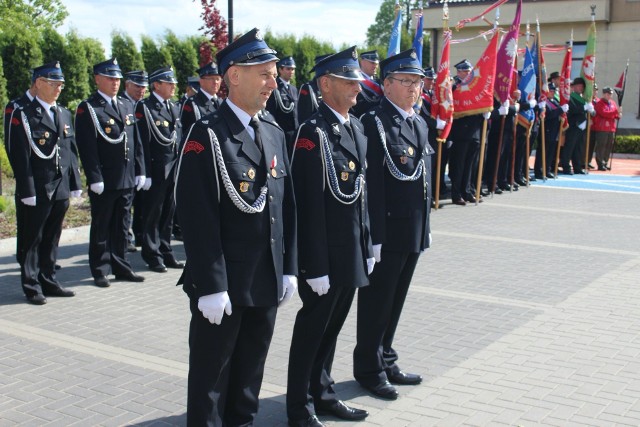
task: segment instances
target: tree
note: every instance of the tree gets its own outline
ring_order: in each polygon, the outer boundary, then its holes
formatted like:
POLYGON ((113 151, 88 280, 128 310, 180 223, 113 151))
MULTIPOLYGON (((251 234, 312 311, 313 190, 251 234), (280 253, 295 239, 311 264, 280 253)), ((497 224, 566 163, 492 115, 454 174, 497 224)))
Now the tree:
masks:
POLYGON ((335 51, 332 45, 327 42, 320 42, 311 36, 305 34, 296 44, 296 48, 293 55, 296 65, 296 81, 299 86, 305 82, 309 81, 313 77, 314 73, 311 71, 315 64, 315 57, 319 55, 334 53, 335 51))
POLYGON ((179 83, 177 95, 180 96, 184 92, 187 78, 194 75, 199 67, 198 64, 198 51, 194 48, 192 43, 187 39, 180 40, 173 32, 167 31, 165 35, 165 46, 169 51, 174 64, 176 77, 179 83))
POLYGON ((65 87, 60 96, 60 104, 74 107, 89 96, 91 92, 91 85, 93 82, 93 64, 88 61, 88 56, 83 48, 83 44, 82 39, 74 29, 66 35, 62 61, 63 71, 65 78, 65 87))
POLYGON ((68 15, 67 11, 61 0, 4 0, 0 2, 0 33, 7 28, 13 29, 17 26, 29 28, 32 31, 38 31, 45 27, 51 27, 55 28, 60 26, 68 15))
POLYGON ((132 37, 122 32, 114 31, 112 33, 111 46, 112 57, 116 57, 121 69, 125 72, 144 69, 144 62, 142 56, 137 47, 132 37))
POLYGON ((60 61, 64 73, 65 64, 62 57, 65 43, 65 38, 53 28, 49 27, 44 29, 41 34, 42 40, 41 45, 40 43, 43 58, 42 59, 42 63, 49 63, 55 61, 60 61))
MULTIPOLYGON (((388 47, 393 23, 395 16, 395 0, 383 0, 379 10, 376 16, 374 24, 370 25, 367 30, 367 45, 372 49, 378 50, 382 58, 386 57, 388 47)), ((403 20, 404 24, 401 31, 401 50, 411 49, 413 38, 411 30, 412 26, 410 20, 414 18, 410 16, 410 10, 419 8, 419 1, 400 1, 401 8, 399 13, 403 13, 403 20)))
POLYGON ((198 50, 199 54, 199 64, 202 66, 210 62, 214 61, 215 55, 218 51, 224 48, 228 43, 228 38, 227 23, 221 15, 219 11, 215 6, 216 0, 200 0, 203 10, 201 14, 203 21, 203 26, 198 30, 204 30, 204 34, 207 39, 202 41, 198 50))
MULTIPOLYGON (((99 40, 92 38, 79 38, 77 41, 78 45, 76 47, 79 53, 86 57, 86 63, 89 88, 89 93, 93 92, 97 89, 95 83, 93 76, 93 65, 102 62, 106 60, 104 48, 103 47, 99 40)), ((67 105, 70 109, 75 110, 76 105, 71 104, 67 105)))
POLYGON ((169 66, 173 66, 173 63, 170 52, 165 45, 159 48, 153 40, 149 36, 143 35, 141 38, 141 52, 147 72, 150 74, 154 71, 162 67, 169 66))
POLYGON ((39 34, 33 32, 22 26, 15 26, 12 31, 3 33, 0 37, 0 54, 4 64, 12 64, 4 67, 4 73, 7 83, 8 98, 12 99, 17 97, 24 93, 31 85, 31 70, 35 67, 42 65, 42 53, 39 41, 39 34))

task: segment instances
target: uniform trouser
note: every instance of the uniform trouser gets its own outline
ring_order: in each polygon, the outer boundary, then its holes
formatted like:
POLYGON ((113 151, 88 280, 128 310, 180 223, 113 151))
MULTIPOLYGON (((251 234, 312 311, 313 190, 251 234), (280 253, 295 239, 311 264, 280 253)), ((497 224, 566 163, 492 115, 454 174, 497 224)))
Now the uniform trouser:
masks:
POLYGON ((537 137, 537 132, 531 131, 529 137, 529 150, 527 150, 527 129, 522 126, 518 126, 517 134, 518 132, 517 140, 514 173, 514 178, 524 180, 529 173, 529 158, 537 137))
POLYGON ((140 246, 142 245, 144 226, 144 199, 146 191, 137 191, 135 192, 132 205, 133 205, 133 211, 131 228, 133 232, 136 246, 140 246))
POLYGON ((174 192, 174 181, 172 177, 157 183, 154 180, 152 185, 146 193, 144 197, 144 210, 145 218, 142 248, 141 254, 144 261, 151 266, 155 266, 174 259, 170 243, 172 230, 173 218, 175 209, 174 192))
POLYGON ((475 140, 460 139, 454 141, 450 149, 449 158, 449 177, 451 181, 451 196, 454 201, 461 198, 465 199, 473 195, 471 187, 471 178, 475 163, 478 161, 479 147, 479 141, 475 140))
POLYGON ((614 132, 606 132, 596 131, 595 134, 595 143, 596 161, 599 167, 605 166, 608 163, 614 140, 614 132))
POLYGON ((370 285, 358 290, 357 331, 357 343, 353 353, 354 363, 354 377, 361 384, 365 386, 374 386, 388 380, 386 375, 396 373, 400 370, 395 363, 399 357, 392 346, 394 337, 409 287, 420 253, 386 251, 383 244, 381 256, 381 261, 377 263, 370 277, 370 285))
POLYGON ((331 376, 331 372, 338 335, 349 312, 356 289, 332 286, 327 294, 319 297, 302 278, 299 292, 303 305, 296 316, 289 357, 286 406, 288 418, 292 420, 305 420, 316 413, 314 406, 328 406, 340 400, 333 388, 334 382, 331 376))
POLYGON ((513 128, 504 130, 503 141, 498 167, 498 178, 497 182, 500 187, 510 183, 511 175, 510 176, 513 152, 515 149, 515 144, 513 134, 513 128))
POLYGON ((22 259, 20 264, 21 270, 21 281, 23 290, 26 296, 30 297, 42 293, 42 286, 58 286, 55 276, 55 265, 57 258, 57 250, 62 229, 64 217, 69 207, 69 200, 51 200, 41 197, 36 206, 22 206, 22 223, 17 231, 20 236, 21 248, 20 252, 22 259))
POLYGON ((542 172, 542 151, 541 146, 542 142, 542 138, 539 138, 539 143, 536 152, 536 156, 534 166, 535 174, 544 176, 547 175, 555 170, 555 164, 557 145, 558 130, 554 128, 549 129, 549 125, 545 125, 545 138, 544 142, 545 146, 545 162, 546 170, 544 174, 542 172))
POLYGON ((576 126, 571 125, 566 133, 565 143, 562 151, 561 164, 564 173, 571 170, 569 163, 571 161, 574 172, 578 172, 582 169, 581 164, 584 159, 583 159, 585 139, 585 131, 581 130, 576 126))
POLYGON ((123 190, 106 190, 100 195, 89 190, 91 206, 91 220, 89 250, 89 264, 93 278, 105 277, 111 272, 117 275, 125 275, 131 272, 131 266, 125 257, 127 245, 128 225, 128 216, 130 211, 133 189, 125 189, 123 190))
MULTIPOLYGON (((24 213, 24 205, 20 199, 18 195, 15 196, 16 220, 16 226, 18 231, 23 227, 22 222, 25 220, 23 219, 24 213)), ((23 233, 16 233, 16 259, 19 264, 23 263, 22 262, 22 257, 23 245, 21 241, 23 233)))
POLYGON ((230 316, 225 314, 220 325, 211 324, 202 314, 197 306, 198 298, 190 298, 191 317, 189 343, 190 348, 187 407, 187 426, 193 427, 210 426, 222 427, 251 426, 258 409, 258 399, 264 371, 264 367, 274 328, 277 310, 277 306, 265 307, 248 307, 234 306, 230 316))

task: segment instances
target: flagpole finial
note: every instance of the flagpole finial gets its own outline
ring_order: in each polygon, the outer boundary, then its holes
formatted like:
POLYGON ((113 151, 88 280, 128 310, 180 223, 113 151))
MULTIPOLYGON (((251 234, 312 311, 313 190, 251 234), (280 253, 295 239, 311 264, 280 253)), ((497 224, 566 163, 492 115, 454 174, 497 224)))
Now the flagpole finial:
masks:
POLYGON ((590 6, 591 10, 591 15, 592 21, 595 21, 595 13, 596 5, 594 4, 590 6))
POLYGON ((448 29, 449 13, 448 3, 447 0, 445 0, 443 6, 443 8, 442 13, 443 13, 442 17, 443 23, 443 27, 445 30, 448 29))

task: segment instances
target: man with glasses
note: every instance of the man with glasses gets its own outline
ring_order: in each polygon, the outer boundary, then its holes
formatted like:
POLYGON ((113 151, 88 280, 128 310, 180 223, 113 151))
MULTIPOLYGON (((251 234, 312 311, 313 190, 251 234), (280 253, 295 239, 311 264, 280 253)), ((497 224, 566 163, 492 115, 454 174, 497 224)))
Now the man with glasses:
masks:
POLYGON ((152 87, 151 95, 137 104, 135 115, 143 147, 145 168, 147 176, 143 189, 148 190, 144 197, 144 205, 143 209, 145 217, 141 255, 151 271, 165 273, 170 268, 183 269, 185 264, 176 260, 171 247, 171 237, 174 209, 174 178, 182 129, 178 105, 170 99, 175 95, 176 81, 172 67, 162 67, 149 74, 149 82, 152 87))
POLYGON ((15 112, 9 123, 11 148, 9 155, 16 181, 16 199, 20 201, 22 212, 21 220, 18 224, 18 239, 21 244, 19 255, 22 288, 29 302, 36 305, 45 305, 47 296, 70 297, 75 295, 74 291, 66 289, 57 281, 55 273, 57 250, 65 214, 69 206, 69 197, 79 197, 81 193, 81 182, 77 158, 72 148, 75 137, 73 118, 69 110, 55 104, 64 86, 64 77, 58 61, 46 64, 34 69, 32 78, 35 83, 37 97, 30 104, 15 112))
POLYGON ((331 373, 337 338, 347 316, 357 289, 369 284, 368 277, 375 263, 371 243, 366 199, 365 176, 367 142, 361 122, 348 112, 355 105, 362 78, 358 65, 356 50, 354 46, 319 61, 314 68, 322 98, 318 111, 301 126, 292 157, 292 170, 297 206, 299 263, 300 275, 304 280, 298 291, 304 304, 296 316, 288 364, 287 409, 289 425, 293 427, 315 427, 322 426, 316 415, 328 414, 350 421, 362 420, 368 416, 367 411, 347 406, 336 393, 331 373))
POLYGON ((411 280, 421 252, 430 246, 430 233, 429 214, 431 206, 431 156, 434 152, 428 141, 428 129, 426 123, 413 109, 421 93, 424 74, 413 48, 381 61, 380 65, 385 95, 378 106, 363 115, 362 120, 368 141, 367 164, 368 203, 374 254, 377 264, 370 278, 370 285, 358 290, 357 344, 354 350, 354 376, 361 385, 375 396, 390 400, 397 399, 398 393, 393 384, 415 385, 423 381, 420 375, 403 372, 396 363, 398 355, 392 345, 395 333, 411 280))
POLYGON ((278 85, 278 89, 273 92, 267 104, 266 109, 274 116, 276 121, 285 132, 287 143, 288 152, 291 153, 294 138, 299 125, 298 120, 297 106, 298 100, 298 89, 293 85, 292 80, 295 74, 296 65, 293 57, 289 56, 279 61, 278 66, 278 70, 279 76, 277 80, 278 85))
POLYGON ((145 183, 145 169, 141 143, 135 136, 135 121, 133 104, 117 95, 122 75, 117 59, 113 58, 95 65, 93 69, 97 92, 79 105, 76 112, 76 127, 79 152, 89 187, 89 195, 91 203, 91 223, 89 247, 89 264, 95 285, 99 287, 110 287, 110 282, 107 276, 112 272, 117 280, 136 282, 142 282, 145 278, 135 273, 125 256, 128 241, 129 215, 135 187, 139 191, 145 183))

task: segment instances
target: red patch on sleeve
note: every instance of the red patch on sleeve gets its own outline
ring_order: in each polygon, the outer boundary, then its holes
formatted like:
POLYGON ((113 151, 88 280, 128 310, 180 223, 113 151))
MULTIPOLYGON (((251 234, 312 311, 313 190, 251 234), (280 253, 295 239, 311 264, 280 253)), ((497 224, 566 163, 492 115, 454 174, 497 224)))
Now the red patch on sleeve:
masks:
POLYGON ((305 89, 301 89, 300 91, 300 95, 308 95, 309 93, 309 91, 305 89))
POLYGON ((137 119, 141 119, 143 118, 143 114, 141 112, 137 112, 136 111, 135 116, 137 119))
POLYGON ((189 140, 185 145, 183 150, 183 154, 187 154, 188 152, 193 151, 197 154, 198 154, 204 150, 204 149, 203 145, 198 142, 193 140, 189 140))
POLYGON ((315 148, 316 145, 310 140, 305 138, 301 138, 296 141, 295 148, 296 150, 302 148, 307 150, 310 151, 315 148))
POLYGON ((79 107, 78 106, 76 113, 77 115, 81 115, 86 111, 83 108, 79 107))
POLYGON ((192 112, 193 110, 193 108, 189 105, 191 104, 185 104, 183 108, 185 111, 192 112))
POLYGON ((5 110, 5 114, 9 115, 10 114, 14 111, 12 107, 7 107, 5 110))
POLYGON ((21 123, 21 122, 18 118, 14 117, 11 119, 11 123, 14 125, 20 125, 21 123))

